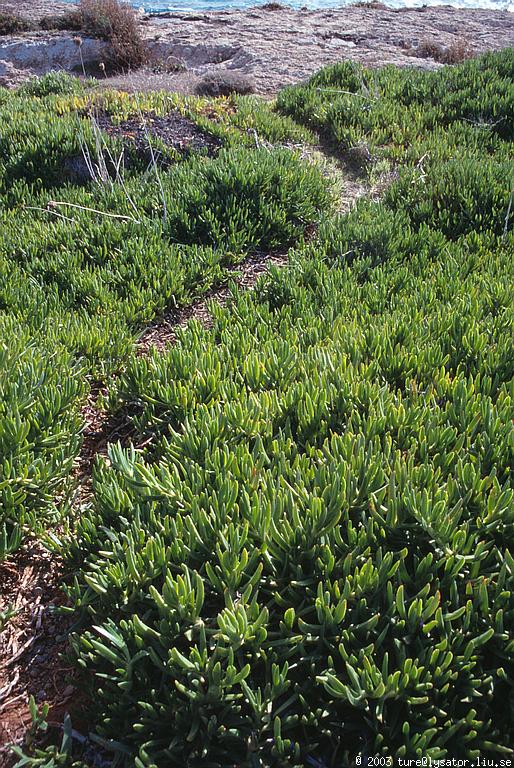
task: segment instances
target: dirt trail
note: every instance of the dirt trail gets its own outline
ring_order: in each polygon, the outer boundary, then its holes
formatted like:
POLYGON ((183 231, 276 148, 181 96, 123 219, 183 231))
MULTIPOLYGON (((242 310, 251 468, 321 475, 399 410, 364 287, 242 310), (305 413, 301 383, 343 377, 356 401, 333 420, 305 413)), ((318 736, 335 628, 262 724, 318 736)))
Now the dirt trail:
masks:
MULTIPOLYGON (((176 330, 194 319, 200 322, 206 327, 210 327, 212 318, 209 307, 212 302, 224 307, 231 295, 230 282, 242 289, 252 290, 260 276, 266 273, 271 266, 282 267, 287 263, 287 256, 263 252, 248 256, 237 266, 229 274, 222 284, 213 287, 202 297, 195 300, 189 305, 171 310, 144 328, 136 344, 135 353, 139 356, 145 356, 153 349, 163 353, 167 347, 176 341, 176 330)), ((88 500, 91 494, 91 476, 96 456, 106 457, 109 444, 119 441, 127 444, 134 436, 134 429, 127 413, 123 411, 110 415, 98 408, 100 398, 108 392, 104 384, 95 383, 82 411, 84 422, 84 439, 80 454, 76 463, 76 475, 79 485, 77 497, 82 503, 88 500)))

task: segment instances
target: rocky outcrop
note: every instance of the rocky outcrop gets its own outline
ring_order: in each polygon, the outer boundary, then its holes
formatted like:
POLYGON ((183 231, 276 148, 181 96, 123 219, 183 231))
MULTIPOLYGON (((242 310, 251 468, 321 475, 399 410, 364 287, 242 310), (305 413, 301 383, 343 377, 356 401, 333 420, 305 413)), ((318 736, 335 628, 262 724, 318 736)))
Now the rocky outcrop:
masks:
MULTIPOLYGON (((306 78, 322 66, 349 58, 371 66, 390 64, 431 68, 439 66, 446 50, 456 52, 456 57, 514 45, 514 14, 504 11, 454 9, 448 6, 394 9, 373 4, 321 10, 298 10, 273 4, 242 10, 217 11, 202 13, 173 13, 142 17, 142 28, 152 54, 153 66, 129 79, 115 78, 110 82, 119 87, 152 87, 194 91, 202 79, 230 70, 249 77, 258 92, 272 94, 285 85, 306 78)), ((76 71, 80 64, 79 52, 73 40, 73 33, 40 34, 0 39, 0 77, 11 81, 54 69, 76 71)), ((104 44, 85 36, 81 49, 86 66, 92 67, 101 60, 104 44)), ((10 6, 20 11, 30 7, 32 15, 38 8, 38 1, 0 2, 0 9, 10 6)), ((67 6, 45 2, 39 4, 41 10, 58 12, 67 6)))
POLYGON ((85 67, 89 68, 101 61, 106 47, 106 42, 91 38, 84 38, 81 43, 80 51, 71 34, 57 34, 39 33, 38 35, 24 36, 13 38, 0 38, 0 77, 22 78, 28 74, 42 74, 51 70, 80 71, 84 62, 85 67))
MULTIPOLYGON (((445 6, 398 10, 382 7, 349 6, 327 10, 299 10, 271 5, 244 10, 231 10, 198 14, 167 14, 150 18, 145 23, 148 39, 164 47, 168 44, 188 46, 191 51, 207 42, 235 50, 233 57, 224 63, 225 68, 236 68, 253 78, 261 92, 273 92, 282 86, 305 78, 324 65, 349 58, 374 66, 390 63, 401 66, 435 67, 439 64, 429 53, 461 48, 464 53, 477 53, 514 45, 514 14, 505 11, 463 10, 445 6)), ((194 56, 189 55, 188 66, 195 67, 194 56)))

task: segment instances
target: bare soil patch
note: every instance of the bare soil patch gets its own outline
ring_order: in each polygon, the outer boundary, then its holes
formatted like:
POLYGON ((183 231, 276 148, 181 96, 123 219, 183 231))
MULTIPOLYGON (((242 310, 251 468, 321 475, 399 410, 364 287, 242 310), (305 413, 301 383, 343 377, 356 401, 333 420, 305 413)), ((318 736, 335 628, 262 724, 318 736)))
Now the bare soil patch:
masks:
POLYGON ((134 147, 139 155, 150 161, 149 150, 149 139, 157 139, 169 147, 183 154, 191 152, 203 152, 209 155, 214 155, 221 145, 221 141, 216 137, 202 130, 192 121, 177 112, 171 112, 164 116, 147 113, 115 124, 107 113, 100 113, 94 116, 99 127, 111 136, 120 138, 129 145, 134 147))
POLYGON ((55 610, 64 602, 62 587, 64 572, 61 560, 45 549, 38 541, 30 540, 20 550, 0 565, 0 610, 12 605, 16 613, 7 623, 0 635, 0 766, 10 766, 14 760, 9 745, 23 743, 24 736, 31 722, 28 706, 29 697, 33 695, 37 703, 47 702, 50 706, 48 722, 60 727, 66 710, 79 698, 73 683, 72 670, 61 656, 65 650, 70 621, 55 610))
POLYGON ((287 262, 287 255, 261 252, 248 256, 227 279, 224 283, 208 291, 205 295, 188 306, 171 311, 146 328, 140 337, 136 353, 141 356, 147 354, 153 348, 163 352, 166 347, 176 341, 176 329, 184 326, 192 319, 197 320, 207 328, 212 325, 212 318, 209 306, 213 301, 221 306, 225 306, 231 294, 230 282, 248 291, 254 288, 259 277, 267 272, 270 266, 284 267, 287 262))

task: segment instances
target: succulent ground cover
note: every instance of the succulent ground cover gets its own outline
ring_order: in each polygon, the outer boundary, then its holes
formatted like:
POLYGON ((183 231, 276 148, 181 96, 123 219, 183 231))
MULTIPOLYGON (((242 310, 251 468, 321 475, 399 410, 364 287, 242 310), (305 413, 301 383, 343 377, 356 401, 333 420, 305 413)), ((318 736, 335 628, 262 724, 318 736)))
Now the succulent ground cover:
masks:
MULTIPOLYGON (((129 766, 342 766, 367 757, 495 758, 512 755, 514 711, 513 297, 512 122, 514 55, 510 50, 432 73, 365 70, 349 62, 323 71, 306 84, 282 92, 276 109, 260 107, 251 121, 252 101, 175 104, 189 119, 219 135, 225 146, 213 157, 188 156, 160 169, 160 182, 129 164, 122 184, 137 204, 137 215, 120 184, 46 186, 33 207, 59 199, 128 217, 113 223, 76 208, 74 223, 34 212, 23 230, 6 230, 3 251, 12 275, 40 292, 24 305, 14 289, 7 320, 35 340, 33 352, 46 361, 48 342, 76 385, 62 411, 68 416, 82 399, 84 372, 118 372, 105 401, 112 414, 123 410, 138 440, 114 444, 94 468, 94 496, 51 542, 75 577, 65 592, 76 625, 68 653, 91 697, 89 720, 95 741, 129 766), (196 321, 176 331, 174 345, 135 359, 130 353, 136 332, 172 300, 188 302, 251 250, 291 248, 287 267, 271 270, 250 294, 235 290, 227 307, 213 306, 210 328, 196 321), (348 215, 333 214, 327 180, 288 149, 272 148, 274 142, 303 140, 312 130, 371 178, 381 171, 393 180, 379 202, 362 199, 348 215), (66 281, 56 287, 57 265, 67 264, 66 281), (41 305, 41 329, 29 319, 41 305), (47 322, 59 310, 61 325, 47 322)), ((45 96, 48 112, 61 111, 58 128, 33 129, 55 151, 73 141, 71 103, 80 114, 86 95, 45 96)), ((33 143, 24 143, 4 161, 5 216, 20 215, 21 201, 36 188, 29 175, 13 175, 33 143)), ((26 759, 30 765, 89 759, 66 726, 65 743, 26 759)), ((133 109, 165 110, 161 95, 143 106, 112 94, 101 103, 123 122, 133 109)))
MULTIPOLYGON (((306 227, 317 220, 328 199, 326 186, 316 168, 303 165, 290 150, 256 148, 254 136, 201 116, 208 103, 198 100, 190 106, 160 95, 151 103, 109 94, 104 96, 85 90, 71 78, 51 75, 15 93, 0 91, 0 117, 3 126, 0 141, 0 357, 0 447, 1 475, 0 548, 3 557, 21 542, 22 530, 37 529, 55 515, 80 444, 81 421, 79 411, 91 379, 115 372, 129 356, 140 330, 168 308, 187 303, 222 279, 228 269, 256 249, 283 250, 301 238, 306 227), (90 115, 100 108, 114 120, 133 115, 141 122, 147 113, 178 113, 179 106, 217 134, 220 147, 214 158, 193 152, 183 156, 171 147, 155 145, 151 151, 157 162, 148 168, 147 147, 101 134, 95 131, 90 115), (159 158, 169 151, 165 172, 159 158)), ((287 137, 288 122, 272 116, 287 137)))

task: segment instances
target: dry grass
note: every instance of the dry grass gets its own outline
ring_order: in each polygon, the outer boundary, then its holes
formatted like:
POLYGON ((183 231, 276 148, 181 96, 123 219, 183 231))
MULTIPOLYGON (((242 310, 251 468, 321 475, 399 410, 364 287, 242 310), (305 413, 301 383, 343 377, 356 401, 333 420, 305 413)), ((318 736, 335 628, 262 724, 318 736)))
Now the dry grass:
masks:
POLYGON ((420 58, 431 58, 440 63, 445 64, 456 64, 466 60, 474 56, 474 51, 467 41, 463 39, 457 39, 448 46, 443 46, 438 42, 431 40, 422 41, 418 47, 413 51, 413 55, 420 58))
POLYGON ((40 29, 54 31, 52 30, 69 31, 80 31, 82 27, 82 22, 81 15, 77 10, 73 10, 66 13, 58 13, 44 16, 39 20, 38 25, 40 29))
POLYGON ((96 36, 109 42, 111 50, 110 59, 107 63, 113 70, 127 70, 136 69, 148 61, 148 53, 146 44, 141 34, 136 11, 128 4, 119 0, 79 0, 79 13, 81 17, 81 25, 85 33, 96 36))
POLYGON ((0 12, 0 36, 8 35, 26 31, 31 28, 27 21, 15 14, 0 12))
POLYGON ((40 19, 30 20, 14 13, 6 12, 0 12, 0 36, 4 36, 17 34, 25 32, 32 32, 40 30, 80 30, 82 26, 81 14, 77 11, 73 10, 67 13, 58 13, 44 16, 40 19))
MULTIPOLYGON (((354 8, 355 7, 374 10, 388 10, 388 7, 385 3, 381 2, 378 0, 360 0, 357 2, 353 3, 354 8)), ((396 10, 390 8, 389 10, 396 10)))

